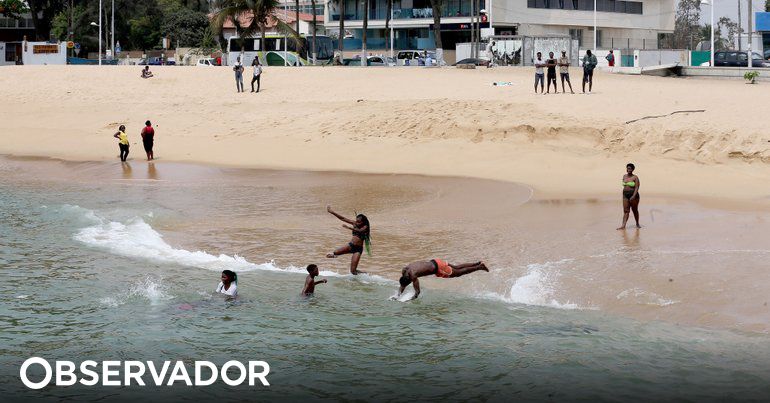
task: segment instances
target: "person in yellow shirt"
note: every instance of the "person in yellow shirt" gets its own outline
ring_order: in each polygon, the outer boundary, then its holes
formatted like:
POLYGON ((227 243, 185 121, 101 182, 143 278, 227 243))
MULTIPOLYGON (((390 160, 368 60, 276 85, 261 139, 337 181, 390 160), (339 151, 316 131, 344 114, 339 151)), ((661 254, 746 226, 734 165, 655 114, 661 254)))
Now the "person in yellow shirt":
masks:
POLYGON ((114 137, 119 140, 120 157, 121 161, 125 162, 129 153, 129 143, 128 138, 126 132, 126 128, 123 124, 119 127, 119 131, 114 134, 114 137))

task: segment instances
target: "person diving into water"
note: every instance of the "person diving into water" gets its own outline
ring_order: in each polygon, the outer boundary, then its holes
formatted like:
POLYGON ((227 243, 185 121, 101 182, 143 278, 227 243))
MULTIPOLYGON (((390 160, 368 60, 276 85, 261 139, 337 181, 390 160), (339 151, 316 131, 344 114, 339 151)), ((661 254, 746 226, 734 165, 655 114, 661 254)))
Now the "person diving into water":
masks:
POLYGON ((364 249, 365 247, 368 254, 371 255, 370 236, 370 226, 368 218, 363 214, 357 214, 355 221, 344 217, 332 210, 331 206, 327 206, 327 212, 333 215, 340 220, 346 223, 342 227, 352 231, 352 239, 348 244, 337 249, 331 253, 327 254, 326 258, 335 258, 340 255, 348 254, 352 254, 350 268, 350 273, 356 275, 364 272, 358 270, 357 268, 364 249))
POLYGON ((420 295, 419 277, 434 275, 443 278, 449 278, 458 277, 480 270, 489 272, 489 270, 483 262, 467 263, 456 265, 451 264, 443 260, 438 259, 434 259, 429 261, 420 261, 411 263, 402 269, 402 275, 399 280, 400 286, 397 296, 390 298, 394 300, 401 296, 404 292, 406 287, 411 283, 415 291, 414 296, 410 299, 415 299, 420 295))

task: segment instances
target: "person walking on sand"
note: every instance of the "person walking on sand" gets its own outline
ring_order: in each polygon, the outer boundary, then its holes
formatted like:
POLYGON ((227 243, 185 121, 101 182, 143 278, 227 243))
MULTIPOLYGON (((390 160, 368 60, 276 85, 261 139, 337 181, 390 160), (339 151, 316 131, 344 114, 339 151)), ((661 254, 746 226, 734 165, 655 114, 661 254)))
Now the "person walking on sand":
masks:
POLYGON ((607 54, 605 58, 608 62, 609 67, 614 67, 615 65, 615 59, 614 55, 613 50, 609 50, 609 53, 607 54))
POLYGON ((623 200, 623 212, 624 210, 622 225, 616 230, 625 230, 629 215, 629 211, 632 211, 636 222, 636 228, 641 228, 639 221, 639 215, 638 208, 640 200, 639 190, 640 186, 640 182, 638 176, 634 175, 635 167, 633 163, 628 163, 626 166, 626 173, 622 179, 623 190, 622 194, 623 200))
POLYGON ((243 76, 244 68, 241 62, 241 58, 242 57, 238 56, 236 62, 233 67, 233 70, 235 74, 236 86, 239 93, 244 91, 243 86, 243 76))
POLYGON ((123 124, 119 126, 119 131, 114 134, 114 138, 118 139, 120 141, 118 142, 120 153, 120 158, 122 162, 125 162, 129 153, 129 143, 128 138, 126 132, 126 128, 123 124))
POLYGON ((558 85, 556 79, 556 73, 557 61, 554 56, 554 52, 549 52, 549 59, 546 60, 547 70, 547 93, 551 93, 550 92, 551 83, 553 83, 555 93, 558 93, 558 85))
POLYGON ((537 91, 538 81, 540 84, 540 92, 544 94, 544 68, 546 64, 542 59, 542 52, 537 52, 537 57, 534 63, 536 71, 535 72, 535 83, 534 88, 537 95, 537 91))
POLYGON ((558 61, 558 65, 560 66, 560 76, 562 85, 563 93, 564 94, 566 93, 565 86, 565 79, 569 86, 571 93, 574 94, 571 84, 569 74, 570 60, 566 55, 566 51, 563 50, 561 56, 558 61))
POLYGON ((319 270, 316 264, 309 264, 306 269, 308 272, 303 289, 301 293, 302 296, 310 296, 314 294, 314 289, 316 285, 324 283, 328 283, 326 279, 316 281, 313 279, 319 275, 319 270))
POLYGON ((350 273, 356 275, 364 272, 357 270, 364 248, 366 248, 368 254, 371 255, 370 246, 370 226, 368 218, 363 214, 358 214, 355 221, 344 217, 333 211, 330 206, 327 206, 327 212, 349 225, 342 224, 344 228, 352 231, 352 239, 348 244, 335 250, 331 253, 327 254, 326 258, 335 258, 340 255, 351 254, 350 273))
POLYGON ((151 123, 148 119, 145 123, 145 127, 142 129, 141 134, 143 145, 147 155, 147 160, 149 161, 154 159, 153 147, 154 145, 154 137, 155 133, 151 123))
POLYGON ((410 299, 415 299, 420 295, 419 277, 434 275, 441 278, 450 278, 459 277, 480 270, 489 272, 489 270, 483 262, 467 263, 456 265, 451 264, 443 260, 438 259, 434 259, 429 261, 420 261, 411 263, 402 269, 402 275, 399 280, 400 286, 397 296, 391 298, 396 299, 402 295, 406 288, 411 282, 415 291, 414 296, 410 299))
POLYGON ((251 92, 254 92, 258 93, 260 88, 260 79, 262 72, 262 67, 257 56, 252 63, 253 69, 253 77, 251 83, 251 92), (257 87, 255 92, 254 86, 255 81, 257 83, 257 87))
POLYGON ((593 73, 598 63, 596 57, 592 54, 591 50, 587 50, 585 55, 583 59, 583 71, 582 90, 585 94, 585 86, 587 82, 589 85, 589 89, 588 94, 591 94, 592 88, 592 83, 593 73))

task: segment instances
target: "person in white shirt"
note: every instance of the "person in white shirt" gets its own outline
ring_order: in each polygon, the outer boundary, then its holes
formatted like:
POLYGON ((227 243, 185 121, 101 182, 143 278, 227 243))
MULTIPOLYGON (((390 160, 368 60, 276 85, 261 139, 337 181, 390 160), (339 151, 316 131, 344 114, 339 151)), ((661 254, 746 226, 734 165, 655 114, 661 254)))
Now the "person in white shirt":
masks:
POLYGON ((217 287, 216 292, 222 294, 226 295, 230 297, 237 297, 237 274, 230 270, 224 270, 221 275, 221 280, 217 287))
POLYGON ((237 92, 243 92, 243 76, 244 68, 239 55, 236 62, 233 67, 233 70, 235 74, 236 85, 237 87, 237 92))
POLYGON ((257 84, 256 93, 258 93, 260 88, 260 78, 262 71, 262 67, 257 56, 252 63, 253 69, 253 78, 251 82, 251 92, 255 92, 254 85, 255 81, 257 84))
POLYGON ((537 92, 538 81, 540 83, 541 93, 544 93, 544 68, 546 65, 545 61, 542 60, 542 53, 537 51, 537 58, 534 63, 536 69, 535 76, 535 82, 534 89, 536 94, 537 92))

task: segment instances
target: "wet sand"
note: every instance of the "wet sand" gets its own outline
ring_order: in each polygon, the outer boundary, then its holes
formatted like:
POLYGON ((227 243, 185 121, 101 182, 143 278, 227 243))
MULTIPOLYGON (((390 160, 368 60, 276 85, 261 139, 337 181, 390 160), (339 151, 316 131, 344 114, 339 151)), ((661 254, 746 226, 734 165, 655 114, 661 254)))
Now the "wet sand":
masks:
MULTIPOLYGON (((457 263, 484 259, 492 271, 450 280, 428 278, 422 283, 425 294, 438 289, 509 303, 547 306, 556 309, 586 309, 644 320, 659 320, 687 325, 724 328, 767 333, 770 329, 770 310, 766 291, 770 278, 765 265, 770 255, 769 222, 765 211, 715 209, 690 200, 643 195, 640 211, 643 228, 615 231, 621 217, 620 196, 592 198, 537 197, 528 186, 488 180, 402 175, 368 175, 343 173, 235 169, 166 162, 76 163, 39 159, 2 158, 3 182, 45 187, 47 182, 86 189, 117 183, 153 203, 147 209, 166 213, 150 224, 171 245, 188 250, 240 256, 252 262, 274 261, 277 265, 299 267, 311 262, 342 274, 348 271, 349 258, 325 259, 324 254, 348 242, 351 236, 336 219, 325 212, 326 203, 350 217, 357 211, 368 215, 372 223, 373 256, 363 256, 360 269, 395 281, 402 267, 411 261, 441 258, 457 263), (221 194, 236 194, 224 200, 221 194)), ((113 200, 105 205, 119 207, 122 201, 113 200)))

